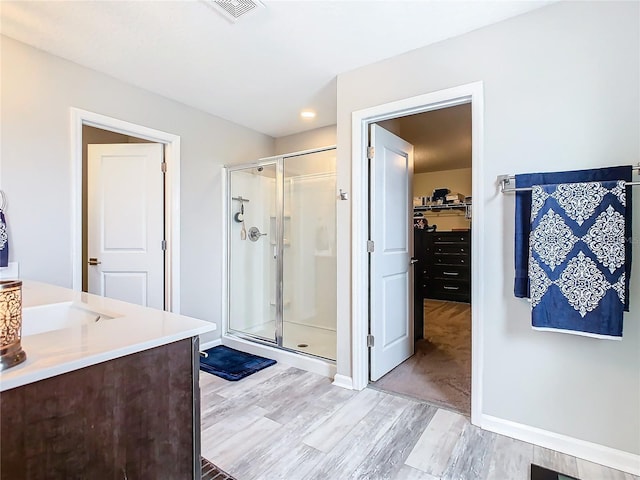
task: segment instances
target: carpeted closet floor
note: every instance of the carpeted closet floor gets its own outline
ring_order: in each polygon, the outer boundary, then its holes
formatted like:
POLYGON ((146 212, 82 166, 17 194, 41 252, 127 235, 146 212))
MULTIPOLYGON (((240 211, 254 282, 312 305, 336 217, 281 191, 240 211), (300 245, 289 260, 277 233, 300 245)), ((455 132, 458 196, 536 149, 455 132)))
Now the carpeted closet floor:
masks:
POLYGON ((469 415, 470 411, 471 369, 471 304, 432 300, 424 300, 424 339, 416 342, 414 355, 376 382, 371 385, 375 388, 410 396, 469 415))

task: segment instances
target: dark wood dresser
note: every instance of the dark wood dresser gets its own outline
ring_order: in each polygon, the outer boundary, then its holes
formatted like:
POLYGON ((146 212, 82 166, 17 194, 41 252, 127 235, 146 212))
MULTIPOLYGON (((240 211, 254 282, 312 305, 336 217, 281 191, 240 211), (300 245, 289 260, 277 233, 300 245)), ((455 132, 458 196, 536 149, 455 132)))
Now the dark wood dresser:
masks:
POLYGON ((456 301, 470 303, 471 299, 471 272, 470 268, 471 254, 471 231, 455 231, 429 232, 419 229, 414 229, 414 256, 418 259, 415 282, 416 288, 416 300, 424 298, 456 301))

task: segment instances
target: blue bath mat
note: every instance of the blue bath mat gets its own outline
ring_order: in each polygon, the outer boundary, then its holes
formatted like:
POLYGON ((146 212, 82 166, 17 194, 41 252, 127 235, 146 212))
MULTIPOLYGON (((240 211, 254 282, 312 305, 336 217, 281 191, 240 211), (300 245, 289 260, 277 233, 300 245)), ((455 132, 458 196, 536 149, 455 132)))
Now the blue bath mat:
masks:
POLYGON ((207 357, 200 355, 200 369, 230 381, 237 381, 258 371, 268 367, 276 363, 276 361, 236 350, 222 345, 220 345, 206 350, 207 357))

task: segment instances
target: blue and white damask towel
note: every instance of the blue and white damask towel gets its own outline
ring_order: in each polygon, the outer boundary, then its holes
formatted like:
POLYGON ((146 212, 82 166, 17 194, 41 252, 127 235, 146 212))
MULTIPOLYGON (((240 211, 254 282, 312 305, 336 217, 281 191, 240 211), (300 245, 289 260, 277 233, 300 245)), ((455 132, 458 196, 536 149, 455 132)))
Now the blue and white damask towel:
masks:
POLYGON ((0 267, 8 267, 9 250, 9 246, 7 229, 5 216, 3 211, 4 210, 0 209, 0 267))
POLYGON ((532 309, 532 326, 537 329, 551 330, 596 337, 620 339, 622 335, 622 324, 625 301, 625 212, 626 208, 625 185, 623 181, 605 181, 601 182, 571 183, 554 185, 536 185, 532 187, 531 222, 529 265, 530 294, 532 309))
MULTIPOLYGON (((531 191, 525 190, 535 185, 541 185, 592 182, 613 181, 623 180, 632 181, 633 170, 631 165, 559 172, 551 172, 516 175, 516 187, 526 189, 515 193, 515 236, 514 263, 515 267, 514 292, 516 297, 529 298, 528 262, 530 247, 529 243, 531 222, 531 191)), ((628 299, 632 254, 632 245, 629 240, 626 245, 626 278, 627 278, 625 311, 629 311, 628 299)), ((626 217, 627 239, 631 239, 632 213, 632 187, 627 187, 627 206, 626 217)))

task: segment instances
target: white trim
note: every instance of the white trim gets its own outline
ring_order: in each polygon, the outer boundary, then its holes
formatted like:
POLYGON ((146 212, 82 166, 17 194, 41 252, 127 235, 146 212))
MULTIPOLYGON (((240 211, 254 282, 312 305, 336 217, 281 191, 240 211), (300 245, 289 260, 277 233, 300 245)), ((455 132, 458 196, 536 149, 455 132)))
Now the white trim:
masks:
POLYGON ((556 451, 615 469, 636 475, 640 475, 640 455, 634 454, 598 444, 515 422, 483 414, 480 425, 483 429, 556 451))
POLYGON ((337 373, 334 377, 333 385, 343 388, 352 390, 353 388, 353 382, 352 378, 344 375, 338 374, 337 373))
POLYGON ((165 224, 167 243, 165 290, 168 311, 180 314, 180 136, 160 131, 103 115, 71 107, 71 129, 72 213, 74 220, 71 231, 72 257, 72 289, 80 291, 82 287, 82 126, 86 125, 163 144, 165 145, 165 159, 167 163, 165 202, 165 224))
POLYGON ((246 340, 230 335, 226 335, 222 337, 222 344, 238 350, 257 355, 266 357, 291 366, 331 378, 335 376, 336 372, 336 368, 335 364, 320 359, 273 347, 246 340))
POLYGON ((222 341, 221 338, 220 338, 204 343, 200 344, 199 349, 201 352, 209 349, 216 346, 221 345, 222 345, 222 341))
POLYGON ((484 201, 485 197, 484 186, 484 96, 482 81, 469 86, 471 99, 472 119, 472 198, 475 199, 471 223, 472 233, 471 257, 472 285, 471 292, 472 324, 472 341, 471 422, 477 425, 480 420, 482 413, 484 358, 484 283, 481 279, 481 275, 485 270, 484 253, 484 220, 485 214, 484 201))
POLYGON ((229 315, 229 285, 228 283, 230 263, 229 234, 229 213, 228 215, 229 202, 227 197, 229 193, 228 183, 229 181, 229 169, 223 165, 221 177, 222 184, 220 189, 222 197, 221 200, 222 210, 220 230, 222 238, 222 259, 221 272, 222 276, 221 281, 222 288, 221 315, 221 337, 226 336, 228 331, 229 315))
POLYGON ((368 385, 368 353, 366 345, 369 313, 368 296, 369 278, 366 244, 368 236, 368 182, 366 152, 369 124, 385 120, 472 102, 472 196, 474 200, 472 227, 472 397, 471 419, 473 424, 478 425, 482 409, 483 339, 482 338, 483 286, 479 276, 485 266, 482 258, 483 246, 482 226, 484 215, 483 163, 483 85, 481 81, 405 99, 353 112, 352 117, 352 197, 352 257, 351 261, 352 283, 352 370, 353 388, 360 390, 368 385))

